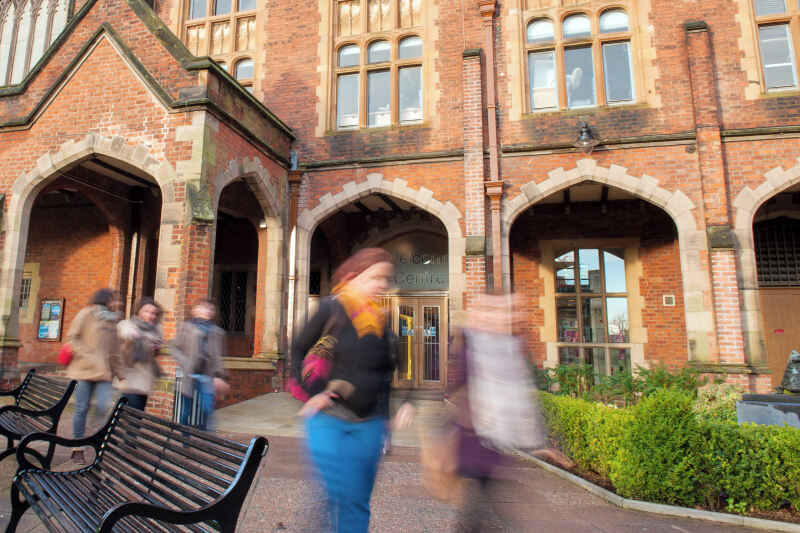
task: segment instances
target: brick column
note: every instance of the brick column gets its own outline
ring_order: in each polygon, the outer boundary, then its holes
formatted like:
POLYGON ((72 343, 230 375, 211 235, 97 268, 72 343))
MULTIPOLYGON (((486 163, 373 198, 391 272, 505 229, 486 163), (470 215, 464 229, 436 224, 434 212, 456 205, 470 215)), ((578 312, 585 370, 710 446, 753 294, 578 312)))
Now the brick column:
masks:
POLYGON ((720 119, 714 64, 714 53, 706 22, 699 21, 684 24, 689 65, 702 192, 703 219, 708 238, 708 255, 707 266, 710 272, 711 288, 710 298, 715 336, 709 340, 708 361, 724 365, 745 365, 745 357, 742 327, 741 304, 738 289, 734 244, 730 227, 730 210, 724 159, 721 148, 720 119))
POLYGON ((470 49, 462 52, 462 93, 464 161, 466 252, 464 269, 466 281, 464 300, 464 308, 468 307, 471 298, 486 291, 486 198, 484 190, 484 129, 483 114, 482 53, 481 49, 470 49))

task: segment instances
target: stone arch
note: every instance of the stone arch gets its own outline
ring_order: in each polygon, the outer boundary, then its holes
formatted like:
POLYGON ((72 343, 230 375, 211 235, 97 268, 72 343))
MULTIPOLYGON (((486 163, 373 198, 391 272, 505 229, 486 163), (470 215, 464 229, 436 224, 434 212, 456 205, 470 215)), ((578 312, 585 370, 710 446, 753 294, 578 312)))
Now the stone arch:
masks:
POLYGON ((350 252, 351 254, 361 248, 377 246, 383 243, 410 232, 419 231, 431 232, 429 223, 421 219, 419 215, 415 215, 407 222, 401 225, 382 229, 376 226, 370 230, 365 239, 355 243, 350 252))
POLYGON ((753 232, 753 223, 757 211, 766 201, 800 182, 800 162, 786 170, 779 166, 765 173, 763 182, 755 188, 745 187, 741 190, 733 201, 735 246, 739 275, 739 286, 742 302, 742 319, 746 348, 752 364, 766 364, 766 355, 763 341, 758 279, 753 232))
MULTIPOLYGON (((234 181, 241 178, 246 182, 263 210, 267 233, 265 250, 259 250, 259 254, 270 259, 265 262, 264 284, 262 296, 267 308, 257 311, 257 315, 263 310, 263 325, 260 344, 262 352, 273 354, 282 351, 283 336, 285 321, 285 313, 283 298, 286 274, 286 245, 288 241, 285 234, 286 222, 286 211, 282 206, 288 205, 287 189, 280 190, 273 183, 271 175, 258 158, 231 159, 226 170, 218 174, 213 181, 212 204, 215 215, 218 210, 220 198, 225 187, 234 181)), ((216 239, 216 215, 211 237, 212 247, 216 239)), ((208 274, 210 281, 213 277, 213 271, 208 274)), ((213 270, 213 260, 210 268, 213 270)))
MULTIPOLYGON (((57 151, 46 153, 37 159, 33 169, 19 176, 11 187, 7 213, 3 221, 5 240, 0 268, 0 338, 17 338, 16 310, 25 257, 28 236, 30 213, 37 196, 52 178, 64 169, 96 155, 101 155, 138 168, 150 175, 160 187, 162 198, 162 229, 165 224, 170 228, 174 222, 169 214, 183 208, 180 203, 175 204, 173 184, 176 178, 175 169, 167 162, 150 155, 150 148, 143 144, 130 145, 125 138, 117 136, 110 137, 89 133, 80 141, 71 140, 61 145, 57 151)), ((159 271, 178 264, 178 245, 170 243, 168 239, 161 239, 159 249, 159 271), (175 257, 169 264, 162 264, 161 257, 175 257)), ((174 298, 174 290, 170 293, 155 294, 157 299, 171 312, 174 298)))
POLYGON ((402 179, 386 180, 381 173, 374 172, 367 175, 365 180, 360 182, 352 181, 344 184, 341 190, 334 195, 330 193, 323 195, 312 209, 304 209, 298 216, 295 238, 296 246, 295 268, 296 272, 296 286, 295 317, 302 318, 307 311, 311 237, 315 229, 322 221, 342 207, 370 194, 379 193, 404 200, 437 217, 446 228, 448 241, 450 309, 452 313, 462 310, 462 295, 466 286, 463 270, 463 261, 465 253, 465 244, 459 220, 462 216, 457 207, 449 201, 444 203, 435 198, 432 191, 424 187, 417 189, 408 186, 407 180, 402 179))
POLYGON ((526 210, 548 196, 581 182, 590 181, 615 187, 630 193, 663 209, 673 220, 677 228, 684 297, 687 334, 690 345, 705 347, 707 335, 713 333, 713 310, 704 303, 704 294, 711 290, 710 272, 703 266, 708 250, 705 229, 700 228, 693 212, 697 206, 680 190, 671 191, 661 186, 658 179, 645 174, 640 177, 630 175, 625 167, 611 164, 608 168, 598 165, 596 160, 587 158, 578 161, 576 167, 569 170, 560 167, 549 172, 546 180, 537 183, 533 180, 524 185, 518 195, 504 202, 502 218, 503 287, 510 288, 510 253, 509 234, 514 221, 526 210))

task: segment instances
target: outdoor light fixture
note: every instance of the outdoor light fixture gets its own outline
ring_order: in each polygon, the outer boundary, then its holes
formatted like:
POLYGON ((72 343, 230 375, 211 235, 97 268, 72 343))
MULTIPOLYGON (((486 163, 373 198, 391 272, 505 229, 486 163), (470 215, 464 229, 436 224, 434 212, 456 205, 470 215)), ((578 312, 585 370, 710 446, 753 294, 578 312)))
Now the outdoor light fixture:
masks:
POLYGON ((267 227, 266 219, 262 218, 259 220, 259 228, 263 229, 267 227))
POLYGON ((579 117, 579 134, 577 138, 572 144, 581 151, 585 155, 590 155, 595 147, 599 142, 593 135, 587 120, 579 117))

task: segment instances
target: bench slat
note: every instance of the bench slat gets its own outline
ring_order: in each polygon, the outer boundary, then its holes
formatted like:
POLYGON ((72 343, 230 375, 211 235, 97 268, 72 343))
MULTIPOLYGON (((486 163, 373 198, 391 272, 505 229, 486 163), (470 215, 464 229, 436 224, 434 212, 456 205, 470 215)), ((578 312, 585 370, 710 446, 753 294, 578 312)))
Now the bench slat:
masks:
POLYGON ((138 493, 143 500, 148 496, 158 496, 161 500, 153 503, 169 508, 181 510, 186 510, 205 505, 211 501, 183 491, 180 487, 172 483, 164 477, 155 473, 147 473, 150 477, 149 484, 147 476, 144 476, 141 470, 135 470, 117 457, 108 457, 104 460, 109 461, 109 466, 114 466, 114 470, 123 473, 135 482, 140 483, 142 488, 146 488, 149 492, 142 492, 129 485, 133 492, 138 493), (184 497, 184 500, 179 500, 176 496, 184 497), (173 490, 165 491, 165 487, 173 490))
MULTIPOLYGON (((114 531, 128 533, 173 533, 177 532, 210 533, 218 530, 232 518, 234 524, 243 504, 241 491, 229 492, 236 480, 249 488, 267 444, 264 438, 255 439, 248 445, 225 439, 202 431, 159 419, 128 407, 121 400, 107 423, 105 436, 93 437, 98 454, 93 463, 78 471, 53 473, 35 468, 18 471, 13 483, 41 518, 46 528, 51 531, 95 531, 108 511, 123 502, 141 502, 166 509, 181 511, 193 511, 205 507, 225 496, 224 507, 207 522, 174 526, 148 517, 124 516, 115 524, 114 531), (228 508, 234 515, 225 514, 228 508)), ((15 502, 13 511, 18 517, 23 508, 15 502)), ((30 396, 37 400, 49 395, 30 396)))
MULTIPOLYGON (((125 447, 131 453, 142 457, 137 450, 137 447, 145 450, 161 461, 158 466, 163 471, 175 479, 192 488, 198 491, 202 491, 210 496, 212 500, 217 498, 230 485, 232 478, 226 479, 208 475, 203 469, 196 469, 190 473, 203 479, 197 479, 189 476, 185 472, 190 471, 191 465, 181 463, 179 468, 174 468, 170 466, 170 458, 172 455, 169 450, 164 449, 160 456, 158 449, 153 449, 144 442, 139 442, 136 447, 129 444, 125 447), (213 488, 203 482, 203 480, 213 483, 219 487, 219 489, 213 488)), ((110 440, 115 439, 111 436, 110 440)))
MULTIPOLYGON (((171 438, 164 439, 160 436, 142 431, 136 441, 136 445, 148 450, 179 468, 185 469, 190 468, 194 469, 194 465, 199 463, 204 465, 204 469, 196 473, 205 477, 208 481, 223 485, 229 484, 238 471, 237 464, 232 462, 220 463, 217 457, 210 457, 193 452, 180 441, 176 442, 171 438)), ((108 439, 119 446, 121 441, 125 441, 130 445, 130 439, 125 439, 125 436, 115 436, 108 439)), ((114 453, 110 448, 108 453, 114 453)), ((241 459, 237 460, 241 464, 241 459)))
MULTIPOLYGON (((238 470, 238 465, 241 464, 243 457, 224 450, 214 449, 200 446, 196 440, 185 436, 177 432, 169 432, 163 428, 155 427, 148 427, 145 429, 154 434, 163 437, 168 437, 170 447, 177 445, 180 449, 185 444, 189 448, 183 448, 182 455, 194 462, 203 464, 216 469, 220 472, 233 477, 238 470), (213 459, 206 456, 201 456, 194 449, 213 455, 213 459)), ((120 420, 119 426, 130 431, 142 432, 144 428, 134 430, 134 428, 127 424, 125 420, 120 420)))

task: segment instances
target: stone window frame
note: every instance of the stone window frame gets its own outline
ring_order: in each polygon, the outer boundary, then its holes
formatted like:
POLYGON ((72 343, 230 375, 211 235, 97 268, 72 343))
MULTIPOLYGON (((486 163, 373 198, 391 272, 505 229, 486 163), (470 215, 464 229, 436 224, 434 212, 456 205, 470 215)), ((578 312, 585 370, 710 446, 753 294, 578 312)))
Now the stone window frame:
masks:
MULTIPOLYGON (((544 315, 543 323, 539 330, 540 339, 546 345, 545 367, 553 368, 559 365, 559 347, 566 344, 559 341, 556 306, 556 280, 555 261, 558 251, 569 249, 594 248, 607 249, 620 249, 624 251, 626 285, 628 302, 629 343, 610 343, 614 346, 629 349, 631 368, 650 366, 643 356, 647 342, 647 331, 643 324, 643 312, 645 308, 645 301, 641 292, 640 281, 643 276, 643 266, 640 256, 641 243, 639 238, 633 237, 618 238, 542 239, 538 244, 540 252, 539 277, 543 285, 543 296, 540 300, 540 308, 544 315)), ((600 344, 586 344, 590 347, 595 346, 600 347, 600 344)), ((582 343, 569 343, 582 347, 582 343)))
MULTIPOLYGON (((556 347, 560 350, 564 348, 576 348, 579 352, 579 360, 585 364, 594 364, 583 355, 585 350, 599 349, 604 351, 604 368, 600 369, 595 368, 596 373, 606 375, 613 373, 613 367, 611 359, 611 350, 618 349, 628 351, 628 358, 625 366, 630 370, 630 352, 632 345, 630 338, 630 319, 626 318, 627 324, 628 341, 611 342, 609 328, 612 319, 608 316, 608 300, 612 298, 625 298, 626 304, 626 317, 630 316, 630 308, 628 304, 627 277, 627 265, 625 265, 626 290, 622 292, 610 292, 606 291, 605 275, 603 266, 605 262, 604 252, 612 253, 619 248, 598 245, 589 247, 573 246, 556 249, 555 255, 559 257, 570 252, 574 254, 575 262, 580 260, 579 250, 592 250, 598 252, 598 266, 601 278, 600 291, 583 293, 579 280, 575 278, 575 292, 556 292, 555 296, 556 310, 556 319, 558 320, 558 300, 576 299, 576 327, 579 338, 573 341, 558 339, 556 347), (589 341, 579 337, 586 331, 586 325, 583 321, 581 301, 588 298, 600 299, 602 303, 601 316, 602 340, 589 341)), ((575 263, 570 268, 575 271, 575 263)), ((566 364, 561 361, 559 353, 559 360, 561 364, 566 364)), ((624 261, 625 252, 622 248, 623 256, 624 261)), ((558 332, 558 321, 556 326, 558 332)))
POLYGON ((214 15, 213 11, 216 0, 206 0, 206 13, 204 17, 190 18, 192 0, 184 0, 181 36, 188 49, 196 56, 210 56, 216 61, 249 91, 253 92, 254 81, 258 76, 259 71, 255 56, 260 43, 259 30, 263 25, 259 23, 259 15, 262 5, 262 0, 256 0, 256 9, 239 11, 239 0, 231 0, 231 8, 229 13, 214 15), (227 22, 229 30, 223 36, 223 40, 219 49, 215 48, 213 40, 213 32, 215 27, 220 27, 227 22), (237 78, 236 71, 237 66, 248 60, 253 62, 253 76, 237 78), (239 23, 250 22, 252 27, 246 33, 248 45, 241 49, 239 45, 239 23), (192 37, 192 31, 196 29, 204 31, 203 39, 192 37))
POLYGON ((754 39, 756 48, 756 56, 759 66, 758 71, 762 92, 767 93, 790 91, 797 91, 800 87, 800 37, 800 0, 784 0, 786 11, 780 14, 756 15, 756 0, 751 0, 749 4, 755 27, 754 39), (794 80, 794 85, 790 86, 769 88, 766 79, 759 32, 761 27, 776 26, 784 26, 788 26, 788 33, 791 43, 791 50, 793 54, 794 80))
POLYGON ((390 5, 389 28, 370 31, 369 5, 377 0, 334 0, 331 19, 333 42, 330 56, 331 86, 329 104, 329 116, 327 129, 331 131, 356 131, 362 129, 388 128, 399 126, 411 126, 423 123, 427 120, 428 81, 426 61, 426 33, 424 29, 428 1, 419 0, 419 24, 408 26, 401 26, 399 6, 402 0, 383 0, 390 5), (390 125, 368 127, 368 72, 390 70, 390 125), (420 67, 422 94, 422 119, 413 121, 401 122, 399 114, 399 69, 406 67, 420 67), (339 76, 349 74, 358 74, 358 126, 338 127, 337 116, 337 90, 339 76), (368 64, 368 49, 371 44, 383 40, 388 41, 390 45, 390 61, 381 63, 368 64), (422 52, 418 58, 398 59, 399 42, 409 37, 416 37, 421 40, 422 52), (357 26, 344 33, 339 22, 341 7, 348 4, 359 6, 360 12, 357 26), (338 67, 339 50, 348 45, 358 46, 360 56, 359 66, 338 67))
POLYGON ((35 66, 65 27, 70 16, 71 0, 0 0, 0 86, 17 84, 23 81, 34 65, 35 66), (24 57, 18 55, 20 25, 28 7, 31 14, 26 25, 27 37, 24 41, 24 57), (40 34, 36 29, 44 30, 44 39, 35 53, 34 49, 40 34), (37 27, 41 19, 43 26, 37 27))
POLYGON ((523 47, 522 61, 524 74, 523 79, 524 109, 526 114, 553 112, 559 112, 574 109, 594 109, 604 107, 615 107, 640 104, 646 100, 638 52, 640 47, 639 40, 635 26, 638 20, 636 2, 612 2, 593 0, 588 7, 560 6, 535 7, 544 4, 561 4, 561 2, 527 0, 524 4, 527 8, 522 11, 521 36, 520 41, 523 47), (564 58, 564 49, 584 47, 588 45, 592 48, 595 88, 595 105, 583 107, 568 108, 567 103, 564 58), (629 100, 609 103, 607 99, 603 66, 603 45, 617 42, 629 42, 633 98, 629 100), (530 89, 530 73, 528 65, 529 53, 553 51, 556 71, 557 89, 557 107, 534 109, 530 89), (562 38, 563 22, 568 16, 582 14, 588 16, 591 24, 591 36, 566 39, 562 38), (628 30, 614 33, 599 33, 599 19, 603 13, 617 9, 626 12, 628 19, 628 30), (527 41, 527 29, 530 23, 541 19, 549 19, 554 25, 554 40, 531 43, 527 41))

